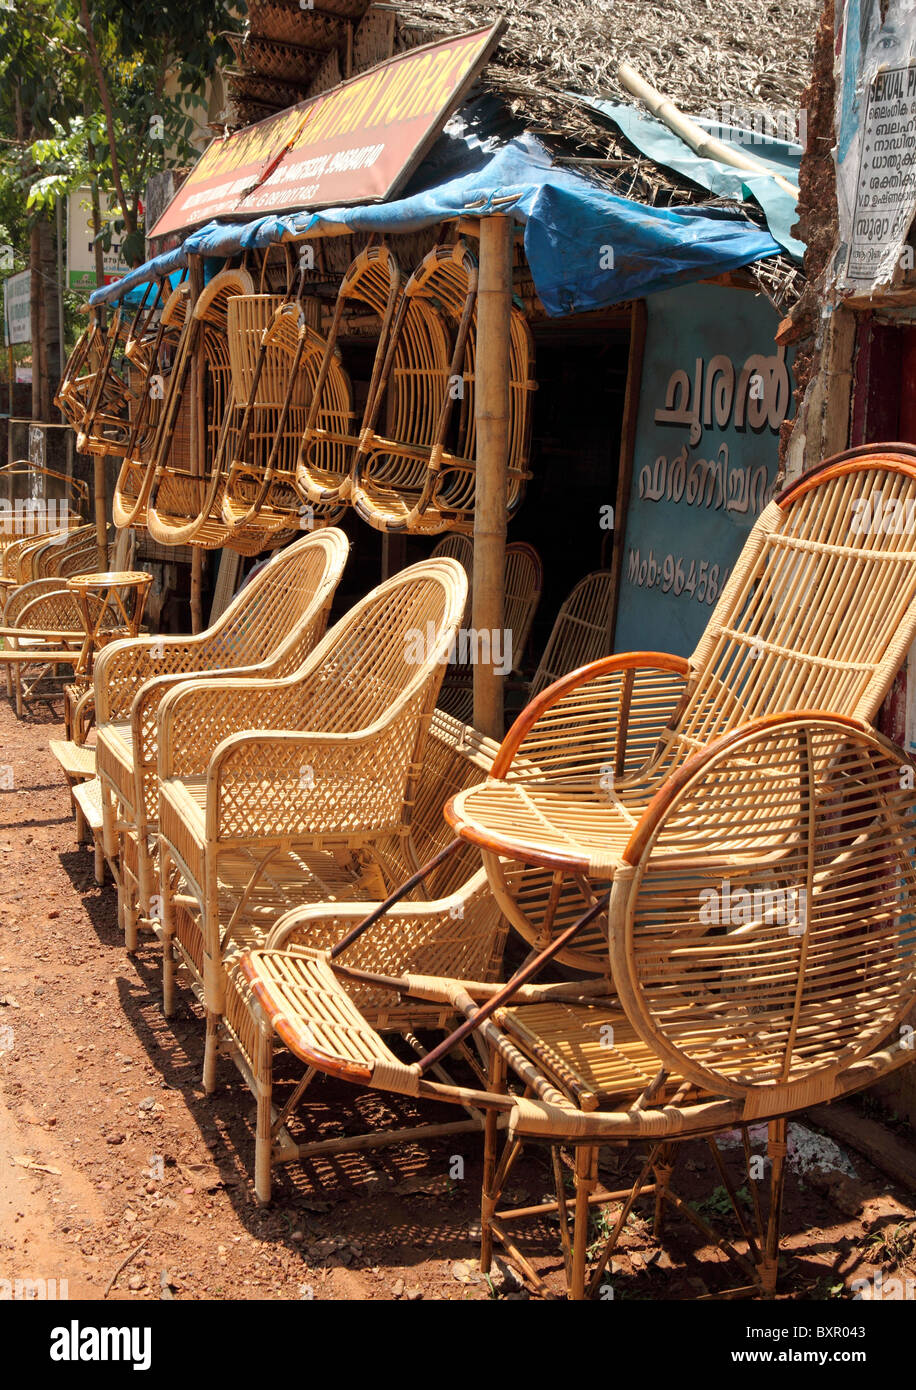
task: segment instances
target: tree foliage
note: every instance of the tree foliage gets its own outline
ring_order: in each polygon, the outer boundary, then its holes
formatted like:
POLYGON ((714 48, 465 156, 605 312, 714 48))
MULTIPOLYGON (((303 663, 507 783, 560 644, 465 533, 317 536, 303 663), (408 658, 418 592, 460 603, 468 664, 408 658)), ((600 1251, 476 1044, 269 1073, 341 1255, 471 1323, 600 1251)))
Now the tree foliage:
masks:
POLYGON ((196 125, 191 113, 209 77, 230 52, 221 31, 239 27, 228 0, 156 0, 155 6, 126 4, 123 0, 5 0, 13 9, 0 9, 0 217, 18 243, 23 223, 52 209, 56 199, 79 187, 94 185, 111 195, 103 211, 102 244, 121 234, 123 255, 130 261, 142 259, 141 205, 147 178, 160 169, 193 163, 197 153, 190 139, 196 125))

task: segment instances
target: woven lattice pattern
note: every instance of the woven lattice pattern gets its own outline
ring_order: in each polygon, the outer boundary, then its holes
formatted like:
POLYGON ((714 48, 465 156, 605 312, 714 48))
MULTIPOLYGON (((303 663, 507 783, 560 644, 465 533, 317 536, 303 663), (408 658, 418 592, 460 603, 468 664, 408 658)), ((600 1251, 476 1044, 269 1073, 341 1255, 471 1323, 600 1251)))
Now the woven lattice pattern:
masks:
POLYGON ((116 643, 99 655, 94 672, 98 717, 97 751, 99 773, 136 841, 144 877, 143 888, 148 891, 146 875, 154 871, 147 844, 158 818, 158 708, 166 693, 192 673, 225 671, 281 677, 298 668, 323 635, 329 608, 347 556, 348 544, 341 531, 329 530, 303 539, 274 557, 235 598, 212 627, 197 637, 148 639, 116 643))
POLYGON ((644 834, 615 961, 630 953, 637 1027, 667 1058, 676 1056, 681 1074, 724 1094, 740 1095, 749 1087, 786 1086, 814 1077, 818 1085, 875 1048, 905 1016, 916 992, 916 799, 899 752, 866 730, 814 718, 777 722, 735 738, 705 758, 644 834))

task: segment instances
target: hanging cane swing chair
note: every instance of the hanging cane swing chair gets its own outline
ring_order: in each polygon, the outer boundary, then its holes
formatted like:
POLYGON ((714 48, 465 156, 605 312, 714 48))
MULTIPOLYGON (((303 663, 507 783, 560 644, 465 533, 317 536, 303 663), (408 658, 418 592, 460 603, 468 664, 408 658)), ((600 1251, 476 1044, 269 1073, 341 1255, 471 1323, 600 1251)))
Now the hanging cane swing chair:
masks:
MULTIPOLYGON (((382 532, 440 533, 452 529, 472 533, 474 512, 476 425, 474 409, 478 264, 470 249, 460 241, 451 246, 436 246, 411 275, 401 294, 388 339, 374 392, 369 399, 353 467, 350 500, 361 517, 382 532)), ((512 307, 510 329, 510 379, 507 513, 510 517, 521 502, 528 473, 534 355, 532 338, 523 313, 512 307)))

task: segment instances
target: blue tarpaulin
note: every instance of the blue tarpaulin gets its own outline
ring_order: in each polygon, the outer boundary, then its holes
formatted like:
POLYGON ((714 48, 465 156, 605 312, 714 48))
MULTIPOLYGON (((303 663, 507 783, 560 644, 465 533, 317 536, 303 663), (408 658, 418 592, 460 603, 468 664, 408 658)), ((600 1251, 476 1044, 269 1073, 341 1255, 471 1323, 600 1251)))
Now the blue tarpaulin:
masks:
POLYGON ((762 136, 757 132, 725 127, 708 121, 696 120, 696 124, 711 131, 722 143, 751 156, 768 170, 770 174, 747 171, 698 154, 662 122, 630 106, 596 98, 576 96, 584 105, 613 121, 636 148, 653 160, 718 195, 741 201, 751 196, 763 210, 770 232, 795 259, 802 260, 805 245, 791 235, 790 229, 797 220, 797 199, 769 175, 778 174, 798 185, 802 146, 762 136))
POLYGON ((291 237, 334 230, 388 233, 410 232, 470 213, 482 216, 508 211, 524 227, 525 251, 538 293, 549 315, 559 316, 607 307, 622 301, 716 275, 778 253, 781 247, 767 231, 728 209, 657 209, 617 196, 583 175, 554 164, 546 147, 528 133, 494 148, 461 138, 464 169, 441 183, 443 159, 439 145, 412 181, 405 196, 390 203, 270 216, 246 223, 211 223, 188 236, 181 247, 134 270, 117 283, 92 294, 90 304, 118 298, 129 288, 186 264, 189 253, 223 257, 291 237))

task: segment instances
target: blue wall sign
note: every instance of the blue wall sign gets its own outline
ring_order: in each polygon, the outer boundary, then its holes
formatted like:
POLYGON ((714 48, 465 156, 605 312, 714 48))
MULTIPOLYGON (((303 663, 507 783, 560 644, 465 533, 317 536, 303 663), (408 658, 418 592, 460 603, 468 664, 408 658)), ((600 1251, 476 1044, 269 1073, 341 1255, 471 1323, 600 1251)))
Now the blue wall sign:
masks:
POLYGON ((779 428, 791 411, 793 385, 785 350, 772 342, 778 316, 766 300, 744 290, 693 284, 654 295, 647 300, 648 320, 615 640, 615 650, 658 650, 688 656, 695 646, 755 519, 773 495, 777 466, 779 428))

